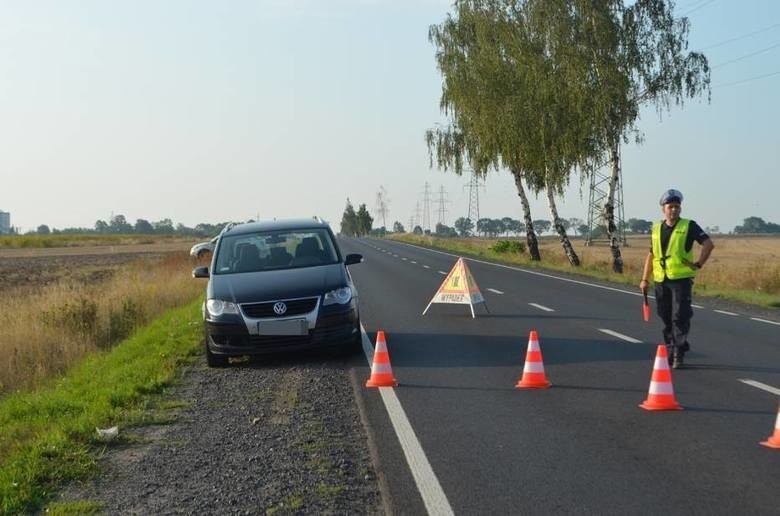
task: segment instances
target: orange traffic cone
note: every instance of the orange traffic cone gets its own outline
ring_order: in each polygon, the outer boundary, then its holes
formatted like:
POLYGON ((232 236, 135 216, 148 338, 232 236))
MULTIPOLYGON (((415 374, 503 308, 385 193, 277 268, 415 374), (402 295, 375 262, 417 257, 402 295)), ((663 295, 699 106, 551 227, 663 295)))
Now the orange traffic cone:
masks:
POLYGON ((658 346, 648 394, 648 398, 639 406, 646 410, 658 411, 663 410, 683 410, 683 407, 678 404, 674 395, 670 369, 669 368, 666 344, 662 344, 658 346))
POLYGON ((760 442, 761 445, 772 448, 780 449, 780 404, 778 407, 778 413, 776 421, 773 435, 769 436, 766 441, 760 442))
POLYGON ((551 386, 551 382, 549 382, 545 374, 541 351, 539 344, 537 332, 532 330, 529 336, 529 340, 524 368, 522 377, 515 386, 517 388, 547 388, 551 386))
POLYGON ((376 344, 373 356, 371 375, 366 383, 366 387, 396 387, 398 383, 394 377, 392 371, 388 352, 386 344, 384 331, 380 330, 377 333, 376 344))

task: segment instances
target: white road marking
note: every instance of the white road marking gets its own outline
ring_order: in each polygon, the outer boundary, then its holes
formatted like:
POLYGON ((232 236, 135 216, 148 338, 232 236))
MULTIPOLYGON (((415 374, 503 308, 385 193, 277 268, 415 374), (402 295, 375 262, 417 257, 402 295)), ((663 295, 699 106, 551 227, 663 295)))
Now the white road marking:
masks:
POLYGON ((550 312, 554 312, 555 310, 551 308, 539 304, 533 303, 528 303, 529 305, 544 311, 550 312))
POLYGON ((447 272, 446 272, 439 270, 438 273, 442 275, 447 275, 447 272))
POLYGON ((770 324, 780 326, 780 322, 773 321, 759 318, 752 317, 749 319, 756 321, 770 324))
MULTIPOLYGON (((409 420, 392 387, 379 387, 379 392, 387 411, 424 504, 429 515, 440 515, 444 516, 455 515, 436 475, 431 466, 409 420)), ((373 364, 373 349, 364 328, 361 326, 363 349, 369 364, 373 364)))
POLYGON ((417 264, 417 262, 412 260, 412 261, 409 262, 412 264, 417 264))
POLYGON ((780 389, 770 386, 754 380, 746 379, 737 379, 741 382, 751 386, 765 391, 780 396, 780 389))
POLYGON ((423 268, 430 269, 430 266, 426 265, 423 265, 423 268))
POLYGON ((487 288, 486 290, 490 291, 497 294, 503 294, 504 292, 491 288, 487 288))
MULTIPOLYGON (((561 277, 553 275, 525 269, 519 267, 500 264, 469 258, 467 259, 473 262, 513 270, 524 273, 557 280, 601 289, 626 294, 637 296, 641 296, 641 293, 626 290, 568 278, 561 277)), ((397 242, 405 245, 426 251, 453 257, 460 257, 459 255, 402 242, 397 242)), ((763 319, 750 317, 750 319, 756 321, 780 326, 780 323, 763 319)), ((696 308, 705 308, 699 305, 691 305, 696 308)), ((648 298, 655 298, 649 294, 648 298)))
POLYGON ((642 341, 622 334, 608 329, 604 329, 598 328, 599 331, 612 336, 628 342, 635 343, 642 343, 642 341))
POLYGON ((400 258, 404 261, 407 261, 407 258, 405 257, 400 258))
POLYGON ((721 310, 713 310, 714 312, 726 315, 733 316, 738 316, 738 314, 737 313, 721 310))

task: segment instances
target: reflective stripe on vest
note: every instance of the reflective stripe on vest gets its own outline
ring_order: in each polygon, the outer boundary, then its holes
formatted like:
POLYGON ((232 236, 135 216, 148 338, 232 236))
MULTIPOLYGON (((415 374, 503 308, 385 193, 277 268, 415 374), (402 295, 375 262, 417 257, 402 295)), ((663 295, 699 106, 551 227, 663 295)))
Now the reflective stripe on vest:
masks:
POLYGON ((661 225, 663 221, 654 223, 652 230, 653 276, 655 282, 660 282, 667 278, 672 280, 695 277, 697 271, 683 263, 683 259, 694 262, 693 250, 686 251, 685 247, 690 220, 680 218, 671 233, 665 257, 661 249, 661 225))

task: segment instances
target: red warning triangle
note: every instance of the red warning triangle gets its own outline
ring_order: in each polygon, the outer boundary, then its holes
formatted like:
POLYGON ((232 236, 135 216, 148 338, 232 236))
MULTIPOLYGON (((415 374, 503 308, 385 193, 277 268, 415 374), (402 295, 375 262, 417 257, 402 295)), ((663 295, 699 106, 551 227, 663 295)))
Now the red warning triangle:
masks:
POLYGON ((433 303, 464 304, 470 305, 472 317, 475 317, 473 305, 483 303, 487 309, 484 299, 480 292, 479 288, 463 258, 459 258, 422 314, 424 315, 433 303))

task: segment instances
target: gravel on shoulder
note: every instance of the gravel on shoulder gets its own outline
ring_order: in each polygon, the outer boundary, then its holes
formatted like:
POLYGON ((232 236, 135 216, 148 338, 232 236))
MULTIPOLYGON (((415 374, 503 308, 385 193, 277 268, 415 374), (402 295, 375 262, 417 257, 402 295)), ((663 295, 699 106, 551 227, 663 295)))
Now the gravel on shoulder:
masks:
POLYGON ((354 394, 356 375, 350 359, 323 352, 301 357, 263 357, 255 363, 236 364, 220 369, 209 369, 200 360, 188 369, 166 403, 178 406, 173 423, 121 429, 122 444, 110 445, 99 463, 102 471, 98 477, 67 486, 60 494, 57 501, 90 500, 100 502, 106 514, 386 514, 366 435, 354 394))

